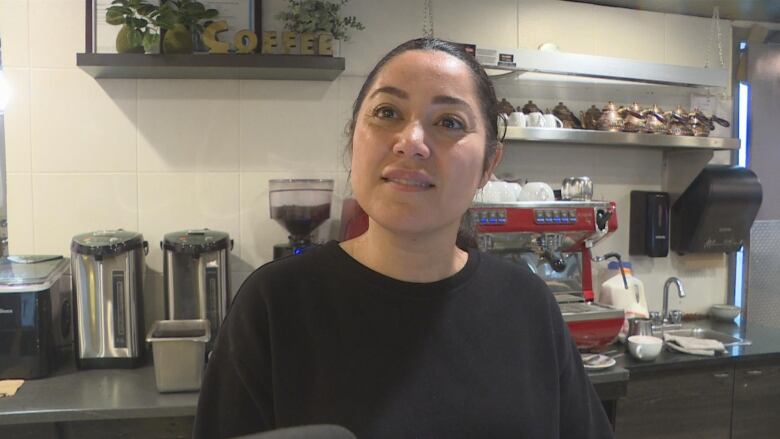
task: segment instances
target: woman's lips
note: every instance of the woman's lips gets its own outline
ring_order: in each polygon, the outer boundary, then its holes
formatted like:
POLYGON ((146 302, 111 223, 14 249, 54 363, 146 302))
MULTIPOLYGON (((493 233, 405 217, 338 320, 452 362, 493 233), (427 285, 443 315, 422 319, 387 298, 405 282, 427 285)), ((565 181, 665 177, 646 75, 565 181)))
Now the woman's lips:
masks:
POLYGON ((390 169, 382 173, 382 179, 396 187, 403 190, 426 190, 434 187, 432 180, 428 175, 423 172, 417 171, 412 171, 397 169, 390 169))

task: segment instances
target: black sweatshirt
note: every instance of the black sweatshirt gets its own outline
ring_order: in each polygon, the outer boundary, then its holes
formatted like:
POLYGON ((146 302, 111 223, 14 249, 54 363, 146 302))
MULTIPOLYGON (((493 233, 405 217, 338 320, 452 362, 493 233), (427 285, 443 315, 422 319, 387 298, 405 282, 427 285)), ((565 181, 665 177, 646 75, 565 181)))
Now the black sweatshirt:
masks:
POLYGON ((454 276, 432 283, 403 282, 380 274, 355 261, 333 241, 308 252, 266 264, 254 272, 242 286, 223 324, 203 382, 194 426, 196 439, 232 437, 259 431, 305 424, 336 424, 348 428, 360 439, 391 438, 591 438, 613 437, 604 410, 584 370, 554 298, 542 280, 527 270, 492 255, 470 250, 467 265, 454 276))

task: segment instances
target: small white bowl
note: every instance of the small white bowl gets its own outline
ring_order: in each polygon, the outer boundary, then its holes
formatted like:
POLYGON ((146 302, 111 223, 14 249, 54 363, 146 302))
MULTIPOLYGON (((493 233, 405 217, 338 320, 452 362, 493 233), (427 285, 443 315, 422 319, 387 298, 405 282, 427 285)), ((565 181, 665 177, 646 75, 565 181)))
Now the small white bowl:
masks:
POLYGON ((712 317, 718 320, 727 321, 733 321, 741 312, 741 308, 733 305, 721 304, 711 306, 709 312, 712 317))

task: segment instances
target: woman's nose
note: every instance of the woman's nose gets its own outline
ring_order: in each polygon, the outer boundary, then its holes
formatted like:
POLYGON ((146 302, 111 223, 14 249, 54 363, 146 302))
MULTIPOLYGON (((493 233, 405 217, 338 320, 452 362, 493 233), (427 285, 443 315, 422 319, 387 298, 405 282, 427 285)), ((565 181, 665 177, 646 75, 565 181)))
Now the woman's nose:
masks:
POLYGON ((415 158, 428 158, 430 155, 430 150, 425 142, 425 132, 422 126, 419 122, 412 122, 407 125, 400 135, 393 147, 394 154, 415 158))

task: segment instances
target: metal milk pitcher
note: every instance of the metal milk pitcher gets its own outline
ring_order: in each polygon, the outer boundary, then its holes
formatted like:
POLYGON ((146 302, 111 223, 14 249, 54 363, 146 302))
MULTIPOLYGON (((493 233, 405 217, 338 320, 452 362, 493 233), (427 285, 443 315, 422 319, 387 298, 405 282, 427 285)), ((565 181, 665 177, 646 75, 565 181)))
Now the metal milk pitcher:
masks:
POLYGON ((647 318, 632 318, 627 320, 629 321, 628 337, 635 335, 643 335, 652 336, 652 320, 647 318))

